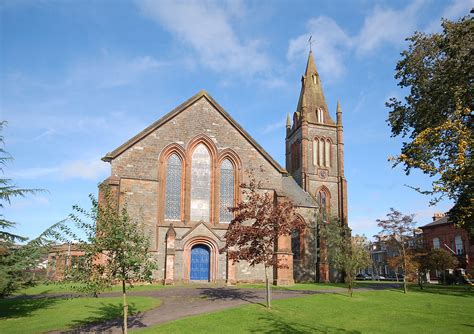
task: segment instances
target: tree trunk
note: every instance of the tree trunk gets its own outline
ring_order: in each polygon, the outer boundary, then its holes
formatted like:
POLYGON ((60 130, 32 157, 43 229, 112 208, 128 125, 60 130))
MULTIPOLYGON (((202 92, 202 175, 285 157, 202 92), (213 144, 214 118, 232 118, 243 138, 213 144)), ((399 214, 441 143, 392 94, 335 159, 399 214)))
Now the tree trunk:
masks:
POLYGON ((271 307, 271 297, 270 293, 271 293, 269 281, 268 268, 269 267, 265 266, 265 271, 266 289, 266 305, 267 309, 270 309, 271 307))
POLYGON ((407 291, 406 277, 407 275, 407 263, 405 247, 404 241, 402 238, 402 246, 403 264, 403 272, 404 276, 403 277, 403 282, 404 292, 406 295, 407 291))
POLYGON ((126 334, 128 333, 128 307, 126 293, 126 287, 125 280, 122 280, 122 284, 123 300, 123 333, 126 334))

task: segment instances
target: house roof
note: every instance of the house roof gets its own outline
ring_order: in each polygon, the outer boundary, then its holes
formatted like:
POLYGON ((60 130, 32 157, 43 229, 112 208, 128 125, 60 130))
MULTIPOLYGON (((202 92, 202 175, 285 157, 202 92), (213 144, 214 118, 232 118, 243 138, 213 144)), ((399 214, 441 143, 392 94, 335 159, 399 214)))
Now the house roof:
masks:
POLYGON ((447 216, 444 216, 430 223, 420 227, 421 229, 426 228, 428 228, 436 226, 445 224, 449 224, 450 223, 447 216))
POLYGON ((103 161, 110 162, 136 143, 175 117, 190 106, 202 98, 205 98, 246 140, 277 170, 281 173, 285 175, 289 173, 282 167, 252 138, 250 134, 246 131, 204 90, 202 90, 181 104, 177 107, 156 121, 136 135, 120 146, 107 154, 102 159, 103 161))

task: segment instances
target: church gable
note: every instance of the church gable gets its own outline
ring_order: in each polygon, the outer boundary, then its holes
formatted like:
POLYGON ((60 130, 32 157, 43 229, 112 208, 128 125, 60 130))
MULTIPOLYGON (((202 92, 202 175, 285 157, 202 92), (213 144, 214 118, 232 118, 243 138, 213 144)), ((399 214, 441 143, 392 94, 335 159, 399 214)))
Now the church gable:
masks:
POLYGON ((286 170, 277 163, 244 129, 205 91, 201 91, 161 118, 132 138, 114 150, 106 154, 101 160, 111 162, 116 159, 120 159, 121 155, 129 151, 138 151, 139 155, 143 150, 150 154, 153 149, 143 147, 150 141, 149 137, 158 139, 162 142, 166 141, 180 144, 184 148, 189 140, 198 134, 210 137, 219 149, 232 148, 244 142, 262 157, 265 161, 262 165, 269 164, 271 168, 282 174, 287 174, 286 170), (172 135, 179 135, 179 137, 172 135), (228 137, 230 141, 226 140, 228 137))

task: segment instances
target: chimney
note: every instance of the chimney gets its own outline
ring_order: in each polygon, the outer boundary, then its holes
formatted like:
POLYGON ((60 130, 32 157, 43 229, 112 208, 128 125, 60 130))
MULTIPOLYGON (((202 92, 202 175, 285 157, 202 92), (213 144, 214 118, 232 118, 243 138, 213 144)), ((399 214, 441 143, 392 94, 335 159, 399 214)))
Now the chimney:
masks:
POLYGON ((433 215, 432 220, 433 218, 433 222, 439 219, 444 217, 445 215, 444 213, 440 212, 435 212, 433 215))

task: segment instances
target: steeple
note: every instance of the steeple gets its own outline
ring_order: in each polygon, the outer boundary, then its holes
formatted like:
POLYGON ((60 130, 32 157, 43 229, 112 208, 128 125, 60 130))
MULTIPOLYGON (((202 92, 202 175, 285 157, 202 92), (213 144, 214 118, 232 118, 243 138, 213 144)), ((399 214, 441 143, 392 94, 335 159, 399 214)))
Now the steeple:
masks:
POLYGON ((301 116, 303 121, 316 124, 318 123, 323 124, 329 124, 333 125, 334 123, 329 114, 327 104, 325 99, 319 74, 317 70, 312 50, 309 54, 305 73, 302 77, 302 85, 299 99, 297 109, 301 116))

